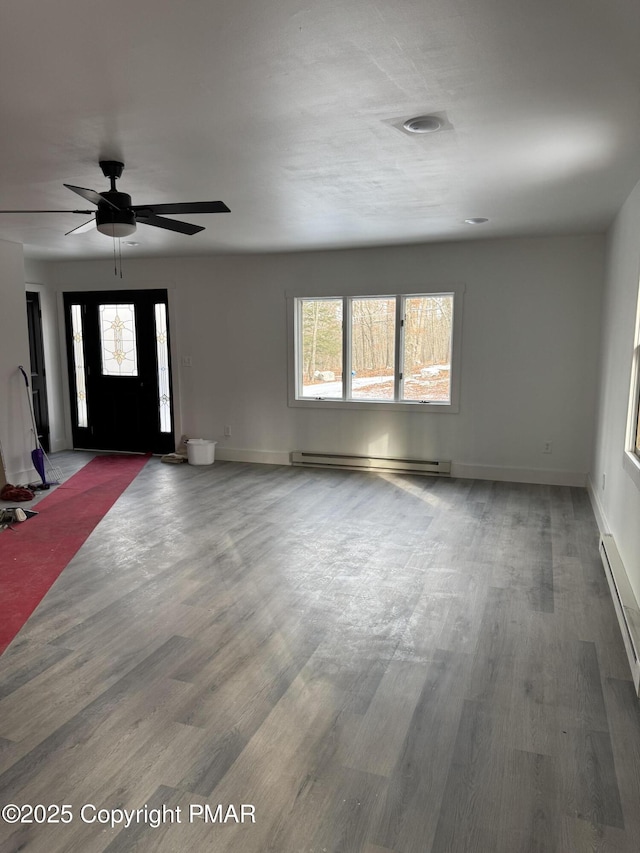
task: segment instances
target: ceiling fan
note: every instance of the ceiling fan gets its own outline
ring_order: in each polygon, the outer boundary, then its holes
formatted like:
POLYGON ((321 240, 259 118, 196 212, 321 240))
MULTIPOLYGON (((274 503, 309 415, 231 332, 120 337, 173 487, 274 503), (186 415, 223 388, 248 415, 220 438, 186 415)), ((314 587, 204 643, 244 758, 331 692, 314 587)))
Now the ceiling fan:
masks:
POLYGON ((176 203, 165 203, 150 205, 131 205, 131 195, 116 191, 116 180, 120 178, 124 168, 123 162, 107 160, 99 163, 105 177, 110 180, 110 189, 101 193, 92 190, 68 184, 64 186, 97 206, 97 210, 1 210, 0 213, 72 213, 90 215, 95 217, 66 233, 75 234, 87 231, 95 226, 98 231, 114 238, 127 237, 136 231, 137 222, 189 235, 193 235, 205 229, 203 227, 168 218, 160 214, 194 214, 230 212, 226 204, 220 201, 176 203))

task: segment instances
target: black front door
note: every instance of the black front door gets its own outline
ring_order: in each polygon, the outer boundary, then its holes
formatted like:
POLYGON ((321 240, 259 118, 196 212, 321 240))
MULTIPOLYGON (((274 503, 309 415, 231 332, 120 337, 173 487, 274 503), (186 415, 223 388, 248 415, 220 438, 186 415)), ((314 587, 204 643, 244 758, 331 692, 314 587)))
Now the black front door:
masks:
POLYGON ((87 449, 164 453, 174 450, 167 300, 167 290, 142 290, 70 293, 64 293, 65 304, 74 447, 87 449))

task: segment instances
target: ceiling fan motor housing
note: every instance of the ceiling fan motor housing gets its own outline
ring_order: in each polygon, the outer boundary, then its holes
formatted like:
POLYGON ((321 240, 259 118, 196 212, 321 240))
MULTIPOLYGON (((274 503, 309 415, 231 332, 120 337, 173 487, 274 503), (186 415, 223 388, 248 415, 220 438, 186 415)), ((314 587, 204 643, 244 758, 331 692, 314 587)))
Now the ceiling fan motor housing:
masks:
POLYGON ((103 160, 98 162, 104 175, 104 176, 110 179, 116 179, 120 178, 124 169, 124 165, 121 161, 103 160))
POLYGON ((135 213, 131 208, 131 195, 115 191, 106 191, 99 194, 108 201, 98 203, 96 214, 96 226, 98 230, 110 236, 121 237, 128 236, 136 231, 136 218, 135 213), (115 205, 118 209, 111 206, 115 205))

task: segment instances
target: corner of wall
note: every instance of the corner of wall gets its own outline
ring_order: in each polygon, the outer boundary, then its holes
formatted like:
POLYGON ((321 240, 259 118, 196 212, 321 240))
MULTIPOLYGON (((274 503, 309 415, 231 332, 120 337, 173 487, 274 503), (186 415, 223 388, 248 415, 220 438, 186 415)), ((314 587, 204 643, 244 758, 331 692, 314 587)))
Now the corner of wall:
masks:
POLYGON ((587 483, 587 490, 599 531, 600 535, 601 536, 609 534, 609 529, 604 510, 599 498, 591 475, 588 476, 587 483))

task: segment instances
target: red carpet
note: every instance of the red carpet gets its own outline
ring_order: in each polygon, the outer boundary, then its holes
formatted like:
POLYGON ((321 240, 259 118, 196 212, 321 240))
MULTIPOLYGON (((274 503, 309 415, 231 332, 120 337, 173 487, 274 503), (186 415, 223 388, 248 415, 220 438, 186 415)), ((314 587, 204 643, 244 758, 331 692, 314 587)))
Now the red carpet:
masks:
POLYGON ((0 654, 4 651, 25 623, 56 579, 107 512, 148 461, 148 456, 98 456, 33 507, 40 514, 23 523, 14 525, 15 530, 6 530, 0 534, 0 654))

